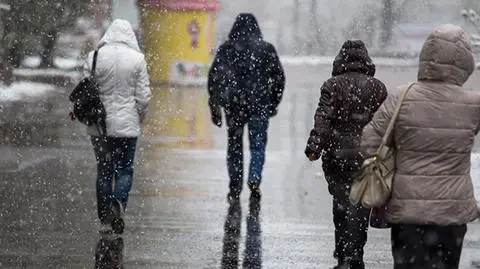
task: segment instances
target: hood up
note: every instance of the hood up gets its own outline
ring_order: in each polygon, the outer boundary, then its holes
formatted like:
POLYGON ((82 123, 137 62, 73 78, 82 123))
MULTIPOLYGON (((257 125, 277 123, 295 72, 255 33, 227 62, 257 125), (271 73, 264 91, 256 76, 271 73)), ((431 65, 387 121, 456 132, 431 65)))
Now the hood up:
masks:
POLYGON ((140 50, 136 36, 130 23, 126 20, 116 19, 109 27, 104 35, 99 42, 97 47, 99 48, 107 44, 115 43, 120 44, 124 44, 133 49, 140 52, 140 50))
POLYGON ((251 39, 262 39, 263 37, 257 20, 253 14, 249 13, 240 13, 237 17, 229 34, 229 39, 233 41, 251 39))
POLYGON ((446 24, 435 28, 425 42, 421 51, 419 61, 418 81, 441 81, 450 83, 461 86, 465 83, 473 72, 475 67, 474 58, 472 52, 470 39, 468 35, 462 28, 450 24, 446 24))
POLYGON ((332 76, 337 76, 345 73, 354 72, 362 73, 370 76, 374 76, 376 70, 374 65, 370 57, 369 57, 367 49, 364 43, 360 40, 348 40, 343 44, 339 53, 336 57, 333 63, 333 67, 332 76))

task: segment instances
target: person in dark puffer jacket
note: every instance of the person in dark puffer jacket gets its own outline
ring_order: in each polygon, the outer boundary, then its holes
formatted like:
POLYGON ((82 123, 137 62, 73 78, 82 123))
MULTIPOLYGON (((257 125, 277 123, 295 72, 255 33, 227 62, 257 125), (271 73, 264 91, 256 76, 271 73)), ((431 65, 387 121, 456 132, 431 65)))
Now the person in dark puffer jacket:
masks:
POLYGON ((338 262, 337 268, 364 268, 363 255, 363 248, 366 243, 369 217, 369 210, 360 206, 351 204, 348 197, 352 180, 351 174, 359 168, 363 159, 359 150, 363 128, 370 122, 374 114, 387 97, 387 89, 382 82, 374 78, 375 67, 363 42, 359 40, 349 41, 344 43, 333 64, 332 78, 326 81, 321 88, 321 96, 315 115, 315 124, 308 140, 305 152, 310 161, 315 161, 322 157, 322 163, 325 176, 328 183, 329 192, 333 195, 333 212, 335 228, 335 251, 334 255, 338 262))

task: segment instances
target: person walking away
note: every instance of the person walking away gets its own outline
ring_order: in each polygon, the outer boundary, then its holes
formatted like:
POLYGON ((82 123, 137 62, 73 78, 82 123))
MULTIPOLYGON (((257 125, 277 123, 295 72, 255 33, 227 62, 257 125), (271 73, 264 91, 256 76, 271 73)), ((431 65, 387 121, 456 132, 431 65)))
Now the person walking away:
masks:
MULTIPOLYGON (((98 54, 95 78, 99 85, 100 97, 106 111, 106 122, 107 136, 100 136, 95 127, 88 127, 87 132, 91 137, 97 163, 97 178, 96 183, 98 216, 102 224, 111 227, 115 233, 122 233, 124 228, 123 214, 127 204, 129 193, 132 187, 134 168, 134 162, 137 140, 140 133, 140 124, 146 116, 149 101, 151 97, 151 91, 149 87, 149 78, 145 59, 139 48, 135 35, 129 22, 122 20, 115 20, 108 29, 97 46, 98 54)), ((91 70, 93 51, 88 58, 85 70, 91 70)))
POLYGON ((228 172, 230 179, 228 200, 238 199, 243 187, 243 139, 244 127, 248 124, 251 156, 248 178, 248 185, 253 195, 260 196, 259 188, 262 180, 262 172, 265 160, 265 150, 267 143, 267 132, 270 118, 276 115, 283 94, 285 83, 284 72, 274 46, 264 40, 258 23, 253 14, 245 13, 237 16, 229 35, 229 39, 220 46, 209 72, 208 80, 209 104, 213 122, 217 127, 222 127, 222 109, 225 113, 228 130, 228 143, 227 162, 228 172))
POLYGON ((359 40, 348 40, 343 45, 333 64, 332 78, 326 81, 321 88, 321 94, 317 110, 316 109, 314 127, 310 133, 305 152, 310 161, 314 161, 322 157, 322 163, 330 194, 333 196, 333 219, 335 227, 335 249, 334 256, 338 261, 338 265, 334 268, 364 268, 363 249, 366 244, 369 214, 369 210, 358 205, 352 205, 349 201, 350 186, 352 182, 352 173, 358 169, 362 161, 359 151, 362 130, 370 121, 375 113, 387 96, 387 91, 385 85, 374 77, 376 69, 363 42, 359 40))
MULTIPOLYGON (((459 27, 452 25, 443 25, 435 28, 427 38, 420 53, 417 82, 412 85, 401 105, 399 114, 390 139, 386 145, 396 148, 396 171, 393 183, 391 199, 387 205, 386 218, 391 225, 391 241, 395 269, 439 268, 448 269, 458 269, 467 224, 479 217, 470 173, 471 165, 470 159, 475 137, 480 128, 480 94, 466 90, 463 86, 473 72, 475 65, 468 34, 459 27)), ((362 138, 362 147, 370 154, 379 146, 398 101, 399 95, 389 98, 374 117, 371 123, 365 128, 362 138)))

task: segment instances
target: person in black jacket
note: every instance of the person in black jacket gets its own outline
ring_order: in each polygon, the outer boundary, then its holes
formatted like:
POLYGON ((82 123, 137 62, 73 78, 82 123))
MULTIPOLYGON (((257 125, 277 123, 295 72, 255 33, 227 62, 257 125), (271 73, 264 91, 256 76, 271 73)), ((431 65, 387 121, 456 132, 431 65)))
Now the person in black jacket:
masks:
POLYGON ((326 81, 321 88, 321 95, 315 115, 315 123, 308 140, 305 152, 310 161, 314 161, 322 157, 322 163, 325 176, 328 183, 329 191, 333 196, 333 212, 335 228, 335 256, 338 260, 338 268, 364 268, 363 255, 363 248, 367 240, 367 234, 369 215, 369 210, 357 205, 352 205, 349 201, 350 186, 352 182, 351 174, 359 168, 363 160, 359 150, 362 130, 371 120, 374 114, 387 97, 387 91, 385 85, 380 81, 374 78, 375 66, 370 58, 363 42, 359 40, 349 41, 344 43, 333 64, 332 78, 326 81))
POLYGON ((270 117, 276 115, 279 104, 282 98, 285 82, 284 72, 274 46, 264 40, 257 21, 253 14, 243 13, 238 15, 230 32, 228 40, 220 46, 209 72, 208 82, 209 102, 213 122, 217 127, 222 127, 222 108, 225 113, 228 130, 228 142, 227 163, 230 180, 230 191, 228 196, 229 200, 237 199, 241 192, 243 184, 243 136, 244 126, 248 124, 249 132, 251 158, 248 179, 248 185, 254 195, 260 195, 259 187, 262 179, 262 172, 265 159, 265 151, 267 140, 267 133, 270 117))

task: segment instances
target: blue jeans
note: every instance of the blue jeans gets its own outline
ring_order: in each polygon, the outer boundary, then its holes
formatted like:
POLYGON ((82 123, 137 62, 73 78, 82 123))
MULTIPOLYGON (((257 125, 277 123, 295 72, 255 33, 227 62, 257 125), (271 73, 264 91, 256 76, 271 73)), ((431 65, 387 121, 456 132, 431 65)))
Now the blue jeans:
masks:
MULTIPOLYGON (((265 151, 267 143, 267 132, 269 123, 269 119, 256 118, 248 120, 247 126, 248 124, 251 157, 249 172, 249 183, 254 183, 261 184, 262 172, 265 161, 265 151)), ((234 126, 236 125, 228 127, 228 139, 227 162, 228 171, 230 179, 230 190, 236 192, 241 192, 243 185, 243 175, 244 171, 243 164, 243 138, 244 126, 234 126)))
POLYGON ((134 160, 136 148, 137 138, 94 137, 92 135, 91 140, 94 148, 97 164, 97 178, 96 182, 97 204, 98 215, 101 222, 106 224, 111 210, 111 204, 113 200, 118 200, 125 210, 127 204, 128 196, 132 186, 134 168, 134 160))

